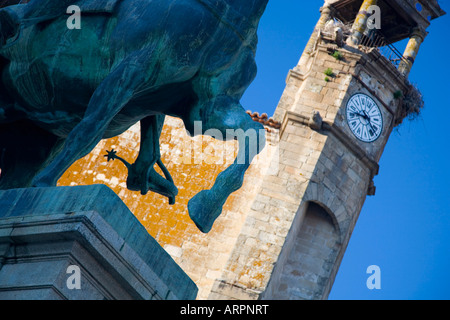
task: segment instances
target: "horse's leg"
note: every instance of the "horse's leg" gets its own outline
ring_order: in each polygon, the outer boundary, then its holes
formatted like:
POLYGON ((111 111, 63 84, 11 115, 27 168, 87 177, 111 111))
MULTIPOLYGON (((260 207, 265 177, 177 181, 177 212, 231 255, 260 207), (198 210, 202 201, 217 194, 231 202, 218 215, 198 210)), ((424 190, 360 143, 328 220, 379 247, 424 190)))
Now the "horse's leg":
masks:
POLYGON ((222 212, 222 208, 230 194, 237 190, 242 186, 245 173, 254 157, 261 152, 265 144, 265 133, 264 128, 260 123, 254 122, 251 118, 239 104, 228 98, 224 97, 207 106, 202 118, 202 127, 205 133, 208 134, 207 130, 214 129, 218 130, 222 133, 223 137, 229 136, 232 129, 235 133, 234 138, 239 140, 239 149, 237 157, 232 165, 229 166, 226 170, 219 174, 213 186, 210 190, 205 190, 200 192, 189 201, 188 206, 189 213, 191 218, 200 230, 205 233, 210 231, 214 222, 222 212))
MULTIPOLYGON (((33 186, 55 186, 58 180, 65 171, 76 161, 84 155, 90 152, 102 138, 111 121, 130 100, 135 92, 145 80, 145 74, 146 66, 140 63, 139 56, 130 56, 121 63, 100 85, 95 91, 90 101, 84 117, 69 135, 62 151, 33 181, 33 186)), ((143 57, 149 57, 144 54, 143 57)))
POLYGON ((141 136, 140 151, 135 163, 131 165, 127 181, 127 188, 134 191, 140 191, 142 195, 147 194, 149 190, 163 195, 169 197, 169 202, 173 204, 178 191, 175 185, 171 182, 159 175, 154 168, 155 163, 161 158, 160 149, 160 145, 159 141, 164 123, 165 115, 156 115, 144 118, 141 122, 141 136))
POLYGON ((140 148, 138 156, 134 164, 131 164, 127 180, 127 188, 133 191, 140 191, 143 196, 148 193, 149 183, 148 179, 150 168, 152 168, 159 158, 160 154, 159 138, 161 133, 162 127, 157 124, 164 121, 165 115, 161 116, 150 116, 145 118, 140 121, 140 130, 141 134, 140 141, 140 148))

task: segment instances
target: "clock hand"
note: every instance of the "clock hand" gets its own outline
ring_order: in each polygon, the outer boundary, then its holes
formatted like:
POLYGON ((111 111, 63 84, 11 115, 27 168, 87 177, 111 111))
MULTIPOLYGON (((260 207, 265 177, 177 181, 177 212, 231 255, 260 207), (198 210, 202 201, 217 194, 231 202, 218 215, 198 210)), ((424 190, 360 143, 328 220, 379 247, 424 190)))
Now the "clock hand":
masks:
POLYGON ((371 123, 371 120, 369 116, 367 116, 368 115, 364 112, 366 114, 366 119, 368 122, 368 124, 371 129, 374 133, 376 132, 373 127, 371 123))
POLYGON ((368 124, 370 128, 374 133, 376 132, 373 127, 371 123, 371 119, 367 114, 365 110, 363 110, 364 116, 363 116, 368 122, 368 124))
POLYGON ((363 112, 366 119, 367 120, 369 120, 370 122, 370 118, 367 114, 365 110, 363 112))
POLYGON ((353 114, 364 118, 365 120, 366 118, 366 116, 360 113, 353 112, 353 114))
POLYGON ((376 132, 373 127, 371 123, 371 119, 367 114, 365 110, 361 110, 363 111, 357 112, 353 112, 353 114, 361 117, 367 121, 368 121, 368 124, 370 128, 374 133, 376 132), (364 113, 361 113, 359 112, 363 112, 364 113))

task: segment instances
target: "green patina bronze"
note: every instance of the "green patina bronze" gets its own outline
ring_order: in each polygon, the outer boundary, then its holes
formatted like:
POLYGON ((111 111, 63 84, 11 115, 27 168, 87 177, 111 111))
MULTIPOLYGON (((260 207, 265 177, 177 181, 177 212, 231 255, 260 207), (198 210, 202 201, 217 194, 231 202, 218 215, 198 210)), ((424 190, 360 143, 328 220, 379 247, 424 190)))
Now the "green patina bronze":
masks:
MULTIPOLYGON (((9 6, 0 10, 0 23, 4 22, 0 52, 0 166, 1 170, 0 189, 54 186, 63 173, 77 160, 89 153, 101 139, 118 136, 140 120, 141 126, 141 142, 139 155, 134 164, 128 164, 127 188, 146 194, 150 190, 169 197, 172 204, 178 191, 160 160, 159 141, 165 115, 181 118, 190 133, 194 133, 194 123, 201 120, 203 133, 208 134, 209 129, 219 130, 225 138, 227 129, 257 130, 257 142, 247 139, 240 140, 239 158, 245 157, 244 163, 236 161, 220 174, 211 189, 202 191, 190 200, 188 207, 190 216, 202 232, 208 232, 229 195, 241 187, 244 174, 253 158, 248 149, 256 142, 258 152, 264 147, 263 126, 253 121, 240 104, 241 97, 256 75, 255 53, 257 41, 256 28, 269 0, 123 0, 49 1, 33 0, 30 4, 9 6), (68 29, 66 7, 73 4, 81 8, 81 29, 68 29), (165 177, 159 176, 153 167, 157 163, 163 170, 165 177), (16 29, 8 18, 21 23, 16 29)), ((110 153, 108 159, 117 158, 116 154, 110 153)))

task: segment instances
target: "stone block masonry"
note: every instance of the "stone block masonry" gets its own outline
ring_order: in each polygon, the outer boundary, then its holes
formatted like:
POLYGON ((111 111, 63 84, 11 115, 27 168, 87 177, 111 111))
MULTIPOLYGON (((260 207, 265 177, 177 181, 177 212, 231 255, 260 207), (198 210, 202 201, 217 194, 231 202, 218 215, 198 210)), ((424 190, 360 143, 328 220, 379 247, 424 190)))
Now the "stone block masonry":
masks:
MULTIPOLYGON (((164 198, 154 194, 143 196, 125 189, 126 169, 119 163, 107 163, 102 156, 105 150, 116 149, 121 156, 131 162, 136 158, 139 140, 139 126, 133 127, 122 136, 102 142, 90 155, 74 164, 60 181, 61 185, 106 183, 119 195, 148 231, 170 254, 199 287, 198 299, 246 299, 279 297, 284 279, 291 279, 285 273, 283 266, 293 259, 290 253, 299 251, 295 239, 302 238, 302 225, 311 203, 318 203, 329 215, 332 220, 325 220, 335 231, 331 252, 323 263, 332 267, 328 269, 328 278, 323 274, 313 278, 319 281, 304 298, 326 297, 329 291, 352 229, 364 202, 371 180, 378 170, 376 164, 387 135, 379 143, 380 147, 368 150, 362 145, 348 143, 351 133, 346 130, 342 108, 349 96, 367 86, 383 93, 384 103, 392 105, 383 90, 396 90, 379 84, 367 75, 372 74, 365 68, 374 68, 366 56, 352 52, 343 52, 345 60, 339 62, 329 54, 333 47, 319 46, 314 55, 310 70, 303 75, 293 70, 287 80, 287 85, 270 125, 266 125, 269 143, 267 148, 254 162, 246 175, 243 188, 233 194, 224 206, 224 211, 209 234, 205 235, 198 231, 188 217, 187 201, 200 190, 210 188, 217 175, 229 164, 225 161, 205 161, 209 156, 218 159, 232 159, 237 149, 235 142, 223 142, 204 137, 188 138, 181 121, 168 117, 161 138, 161 152, 163 161, 172 174, 180 192, 175 206, 169 206, 164 198), (310 121, 314 112, 319 112, 324 124, 319 129, 311 130, 310 121), (336 75, 331 82, 326 82, 324 72, 327 66, 334 66, 336 75), (185 161, 195 156, 203 161, 185 161), (193 148, 186 148, 186 143, 191 143, 193 148), (202 155, 207 147, 210 152, 202 155), (362 75, 357 80, 353 75, 362 75), (193 152, 186 155, 186 149, 193 152)), ((250 113, 256 122, 259 116, 250 113)), ((393 119, 393 115, 386 115, 386 119, 393 119)), ((285 292, 295 292, 292 288, 285 292)))
MULTIPOLYGON (((364 15, 360 0, 326 0, 321 10, 321 16, 298 64, 288 73, 285 89, 272 118, 256 113, 248 112, 254 121, 264 124, 268 141, 266 148, 253 162, 246 174, 242 188, 230 196, 209 235, 201 233, 190 219, 187 210, 188 200, 202 190, 211 188, 215 179, 233 160, 237 152, 237 143, 219 141, 206 137, 188 138, 181 120, 167 117, 160 140, 162 160, 170 172, 179 190, 176 205, 170 206, 165 197, 150 193, 144 196, 126 189, 127 169, 119 162, 106 163, 105 151, 115 149, 121 157, 131 163, 136 159, 139 148, 139 124, 118 137, 103 141, 88 155, 74 164, 59 181, 60 186, 106 184, 117 194, 149 233, 198 286, 198 299, 327 299, 351 235, 367 196, 376 194, 373 179, 379 172, 379 161, 393 128, 402 122, 410 111, 403 100, 395 97, 400 91, 406 96, 417 92, 406 79, 412 64, 400 63, 401 72, 376 48, 346 43, 333 24, 333 16, 347 24, 354 22, 357 15, 364 15), (383 119, 383 130, 377 140, 367 144, 355 138, 346 121, 346 104, 357 93, 370 96, 379 108, 383 119), (326 34, 325 29, 336 33, 326 34)), ((425 7, 420 14, 414 8, 417 1, 393 0, 397 5, 383 7, 383 14, 388 17, 383 23, 394 30, 411 29, 411 23, 422 25, 423 29, 429 25, 428 14, 435 18, 443 15, 436 1, 421 1, 425 7)), ((415 57, 424 33, 417 29, 410 37, 409 58, 415 57)), ((392 34, 388 43, 406 38, 408 34, 392 34)), ((0 250, 6 250, 6 246, 0 245, 0 250)), ((33 199, 24 199, 24 204, 33 199)))
POLYGON ((114 192, 104 185, 93 186, 19 189, 0 191, 0 300, 39 300, 43 299, 100 300, 109 299, 128 300, 195 299, 198 289, 192 281, 150 235, 117 196, 114 192))
MULTIPOLYGON (((181 121, 168 116, 161 137, 161 149, 162 159, 180 190, 176 205, 170 207, 163 197, 153 194, 143 196, 125 189, 126 168, 117 163, 107 163, 102 157, 104 150, 115 148, 122 157, 131 162, 136 158, 139 140, 139 127, 135 126, 122 136, 100 143, 91 154, 74 164, 59 182, 62 185, 105 183, 117 193, 148 231, 194 281, 199 288, 198 299, 327 299, 344 253, 366 197, 375 193, 373 181, 379 170, 378 163, 392 130, 406 116, 402 104, 393 94, 398 91, 409 92, 410 85, 394 66, 374 48, 338 47, 336 43, 314 34, 297 66, 288 73, 285 89, 272 119, 249 112, 253 119, 264 124, 269 142, 266 148, 254 161, 246 174, 243 187, 229 198, 220 217, 209 234, 200 233, 189 218, 187 211, 187 201, 201 190, 210 188, 218 174, 230 164, 221 159, 233 159, 237 149, 236 142, 223 142, 204 137, 188 138, 181 121), (356 139, 347 125, 345 111, 347 102, 356 92, 371 96, 380 108, 385 124, 381 135, 374 143, 365 143, 356 139), (337 50, 341 52, 339 60, 331 55, 337 50), (332 70, 332 75, 326 77, 327 69, 332 70)), ((334 10, 322 10, 323 23, 334 10)))

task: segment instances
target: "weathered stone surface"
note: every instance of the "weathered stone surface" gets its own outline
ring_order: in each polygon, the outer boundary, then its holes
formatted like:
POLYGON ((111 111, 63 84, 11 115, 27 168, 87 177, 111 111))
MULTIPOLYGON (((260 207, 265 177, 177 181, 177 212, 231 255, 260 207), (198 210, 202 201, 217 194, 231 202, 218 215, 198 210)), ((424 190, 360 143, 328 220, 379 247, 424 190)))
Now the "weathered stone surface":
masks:
POLYGON ((68 187, 17 189, 0 192, 0 298, 7 299, 196 299, 198 288, 156 241, 150 235, 118 197, 104 184, 82 187, 68 187), (68 278, 67 269, 69 265, 77 265, 81 270, 81 288, 70 290, 66 284, 68 278))
MULTIPOLYGON (((167 117, 162 134, 161 155, 168 167, 188 174, 176 173, 173 178, 180 186, 179 202, 176 207, 171 207, 157 196, 149 196, 136 201, 137 195, 125 190, 122 180, 126 173, 119 167, 109 174, 106 163, 98 162, 101 151, 112 146, 124 151, 130 160, 136 155, 137 127, 132 128, 121 137, 102 142, 90 155, 75 164, 60 181, 61 185, 100 182, 110 184, 160 244, 168 249, 174 258, 199 286, 199 299, 326 299, 328 295, 367 194, 373 195, 373 176, 378 174, 378 163, 393 127, 404 117, 401 104, 394 96, 395 91, 409 91, 408 84, 395 67, 374 48, 361 50, 350 47, 340 48, 336 44, 324 41, 315 32, 311 38, 299 64, 289 72, 286 86, 273 118, 282 125, 276 127, 266 126, 269 144, 251 165, 245 177, 243 187, 229 198, 224 207, 224 212, 209 235, 202 235, 195 229, 186 212, 188 198, 203 186, 210 185, 226 164, 217 160, 225 159, 236 151, 234 142, 220 142, 209 139, 188 139, 181 121, 167 117), (345 106, 351 95, 361 92, 372 96, 382 110, 385 126, 383 133, 375 143, 369 144, 356 140, 346 124, 345 106), (332 67, 334 76, 326 82, 324 71, 332 67), (312 202, 321 207, 320 214, 310 211, 312 202), (338 49, 342 53, 341 61, 330 54, 338 49), (210 151, 208 157, 199 157, 205 149, 210 151), (319 112, 321 121, 311 121, 319 112)), ((348 5, 355 11, 347 18, 353 22, 362 2, 329 0, 325 3, 348 5)), ((330 19, 331 10, 323 10, 318 26, 330 19)), ((338 7, 342 14, 347 16, 348 11, 338 7)), ((395 1, 412 4, 413 0, 395 1)))

